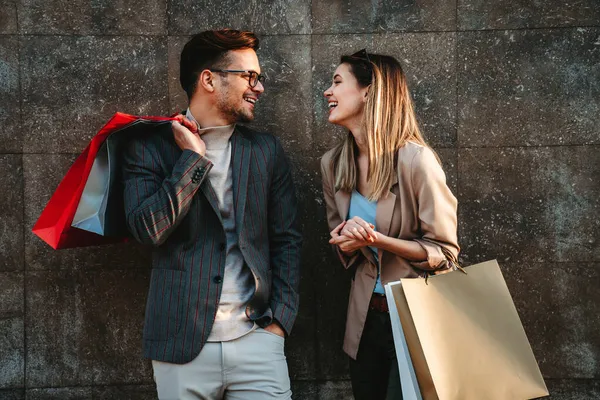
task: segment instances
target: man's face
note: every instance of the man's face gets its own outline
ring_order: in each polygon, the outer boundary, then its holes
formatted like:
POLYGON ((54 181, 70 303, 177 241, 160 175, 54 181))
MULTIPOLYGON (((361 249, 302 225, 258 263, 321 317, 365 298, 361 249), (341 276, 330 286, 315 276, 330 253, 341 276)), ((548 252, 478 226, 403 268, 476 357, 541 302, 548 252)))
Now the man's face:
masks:
MULTIPOLYGON (((214 72, 215 79, 219 81, 219 89, 217 92, 217 107, 223 115, 230 123, 243 122, 250 122, 254 120, 254 110, 255 104, 264 90, 263 84, 259 81, 253 89, 250 85, 248 73, 224 73, 214 72)), ((229 52, 227 58, 228 62, 220 69, 233 70, 250 70, 260 74, 261 70, 257 56, 253 49, 246 49, 242 50, 234 50, 229 52)))

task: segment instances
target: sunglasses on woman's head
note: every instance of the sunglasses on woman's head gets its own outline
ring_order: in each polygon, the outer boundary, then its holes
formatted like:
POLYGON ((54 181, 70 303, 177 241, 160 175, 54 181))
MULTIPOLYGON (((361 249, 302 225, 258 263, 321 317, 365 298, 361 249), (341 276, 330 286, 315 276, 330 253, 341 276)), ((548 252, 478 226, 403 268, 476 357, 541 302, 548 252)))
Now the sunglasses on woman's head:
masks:
POLYGON ((367 52, 366 49, 363 49, 351 55, 351 57, 359 59, 366 61, 370 63, 371 61, 367 52))

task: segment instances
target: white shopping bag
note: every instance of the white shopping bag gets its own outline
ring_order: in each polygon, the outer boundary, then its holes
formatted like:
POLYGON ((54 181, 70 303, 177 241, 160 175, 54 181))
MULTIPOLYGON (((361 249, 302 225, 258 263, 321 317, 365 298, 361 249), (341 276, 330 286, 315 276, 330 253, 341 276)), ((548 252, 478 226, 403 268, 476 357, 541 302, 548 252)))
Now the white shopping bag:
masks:
POLYGON ((392 328, 399 370, 403 400, 422 400, 422 398, 414 368, 408 348, 396 302, 394 300, 393 286, 397 286, 401 287, 401 281, 385 284, 386 297, 388 300, 388 305, 392 328))
POLYGON ((98 234, 104 236, 108 236, 108 227, 106 221, 106 212, 108 201, 109 189, 113 186, 116 174, 116 150, 117 140, 116 135, 111 135, 102 145, 95 158, 71 226, 80 229, 98 234))

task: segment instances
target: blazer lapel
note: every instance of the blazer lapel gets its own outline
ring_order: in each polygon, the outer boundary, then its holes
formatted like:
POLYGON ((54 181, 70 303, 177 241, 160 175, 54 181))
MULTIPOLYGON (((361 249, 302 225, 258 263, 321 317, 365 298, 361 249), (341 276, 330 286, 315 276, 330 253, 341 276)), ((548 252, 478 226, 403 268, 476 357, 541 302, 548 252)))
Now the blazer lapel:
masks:
POLYGON ((248 180, 251 157, 251 142, 243 136, 236 127, 231 139, 232 143, 231 168, 232 168, 234 208, 236 223, 236 232, 240 235, 243 225, 244 212, 247 198, 248 180))
MULTIPOLYGON (((392 190, 398 183, 398 177, 396 172, 394 175, 392 186, 386 197, 381 199, 377 202, 376 215, 376 230, 384 235, 389 236, 390 228, 394 213, 396 202, 396 194, 392 190)), ((381 260, 383 252, 380 248, 378 252, 379 260, 381 260)))
POLYGON ((213 187, 212 186, 209 179, 205 179, 200 188, 202 192, 203 192, 209 203, 218 217, 222 224, 223 223, 217 197, 213 187))
POLYGON ((336 204, 338 209, 338 212, 343 221, 347 220, 350 202, 350 194, 341 190, 337 190, 334 196, 336 204))
MULTIPOLYGON (((336 204, 340 216, 345 222, 348 218, 348 214, 351 198, 351 194, 341 190, 337 190, 334 196, 336 204)), ((371 250, 365 247, 360 250, 366 258, 370 260, 373 264, 377 264, 374 256, 371 250)))

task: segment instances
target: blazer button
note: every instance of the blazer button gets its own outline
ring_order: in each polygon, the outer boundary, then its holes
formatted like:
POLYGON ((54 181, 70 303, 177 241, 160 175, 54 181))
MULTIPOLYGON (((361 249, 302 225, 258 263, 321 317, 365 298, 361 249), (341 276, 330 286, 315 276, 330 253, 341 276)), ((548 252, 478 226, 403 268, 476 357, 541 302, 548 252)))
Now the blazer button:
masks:
POLYGON ((223 280, 221 276, 216 276, 213 278, 213 282, 217 284, 223 283, 222 282, 223 280))
POLYGON ((220 251, 224 251, 226 249, 226 245, 223 243, 222 242, 219 246, 220 251))

